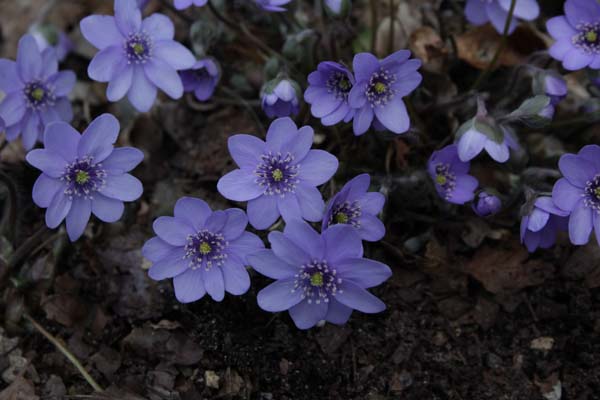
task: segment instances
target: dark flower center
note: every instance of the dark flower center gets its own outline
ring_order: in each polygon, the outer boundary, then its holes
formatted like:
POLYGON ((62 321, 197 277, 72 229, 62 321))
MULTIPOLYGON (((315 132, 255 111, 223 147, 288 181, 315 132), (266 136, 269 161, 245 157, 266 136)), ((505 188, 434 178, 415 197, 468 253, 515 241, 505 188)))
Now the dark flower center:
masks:
POLYGON ((600 54, 600 21, 595 23, 584 23, 577 26, 578 32, 572 39, 573 45, 586 53, 596 54, 600 54))
POLYGON ((450 164, 443 164, 441 163, 436 165, 435 170, 435 184, 443 190, 445 195, 446 199, 450 198, 453 191, 456 185, 456 176, 451 171, 450 164))
POLYGON ((289 192, 293 193, 298 182, 297 175, 298 175, 299 165, 294 163, 294 158, 289 152, 284 155, 280 153, 274 154, 270 152, 261 156, 261 162, 254 171, 257 177, 256 183, 265 190, 265 194, 269 195, 278 194, 282 196, 289 192))
POLYGON ((28 107, 38 110, 47 106, 52 106, 55 101, 55 97, 53 93, 53 89, 51 86, 44 83, 42 81, 36 80, 37 81, 32 81, 26 84, 23 90, 26 99, 26 103, 28 107))
POLYGON ((372 107, 385 105, 395 96, 395 90, 391 87, 396 81, 396 76, 383 69, 372 75, 367 85, 366 92, 366 96, 372 107))
POLYGON ((126 40, 124 46, 127 59, 129 64, 143 64, 152 57, 153 43, 149 35, 144 32, 130 34, 126 40))
POLYGON ((341 72, 337 72, 332 73, 326 83, 326 85, 328 92, 333 94, 337 98, 345 100, 347 99, 348 95, 351 90, 353 85, 346 74, 341 72))
POLYGON ((189 235, 185 247, 185 258, 189 260, 189 267, 192 269, 197 269, 202 267, 208 270, 214 266, 222 266, 227 257, 226 250, 228 243, 221 233, 213 233, 207 230, 202 230, 194 235, 189 235))
POLYGON ((351 202, 346 201, 341 203, 335 204, 332 209, 328 225, 341 224, 349 224, 355 227, 360 227, 361 207, 357 201, 351 202))
POLYGON ((79 158, 67 165, 63 174, 60 179, 66 183, 66 187, 64 193, 72 200, 74 196, 89 199, 93 199, 93 193, 104 187, 106 183, 105 178, 107 174, 100 163, 94 165, 92 157, 85 157, 80 159, 79 158))
POLYGON ((587 182, 584 190, 585 194, 585 205, 595 210, 600 214, 600 173, 594 177, 594 178, 587 182))
POLYGON ((333 268, 329 267, 326 260, 314 260, 309 263, 301 266, 300 271, 295 275, 294 288, 292 291, 302 290, 302 299, 307 299, 309 305, 313 303, 318 304, 322 302, 328 303, 331 297, 342 291, 337 287, 342 283, 342 279, 337 277, 337 271, 333 268))

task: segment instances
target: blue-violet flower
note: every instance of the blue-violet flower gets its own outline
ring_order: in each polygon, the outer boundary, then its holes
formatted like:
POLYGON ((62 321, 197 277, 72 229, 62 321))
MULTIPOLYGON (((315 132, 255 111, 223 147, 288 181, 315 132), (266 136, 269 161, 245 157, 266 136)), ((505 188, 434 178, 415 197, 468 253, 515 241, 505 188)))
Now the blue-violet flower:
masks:
POLYGON ((366 290, 382 283, 392 275, 389 266, 376 261, 363 258, 363 248, 361 240, 355 230, 346 225, 334 225, 319 235, 306 222, 295 220, 287 223, 284 232, 272 232, 268 235, 272 250, 262 250, 248 257, 251 266, 260 273, 277 280, 258 293, 257 299, 260 307, 266 311, 277 312, 288 310, 296 326, 301 329, 308 329, 323 320, 336 324, 345 324, 354 309, 366 313, 377 313, 385 310, 385 304, 366 290))
POLYGON ((473 210, 479 217, 486 217, 491 216, 499 212, 501 209, 502 204, 500 199, 495 195, 484 191, 479 192, 476 197, 472 205, 473 210))
POLYGON ((299 110, 299 98, 301 94, 300 88, 296 82, 285 78, 277 78, 266 83, 261 90, 261 103, 263 109, 269 118, 294 116, 298 114, 299 110))
POLYGON ((275 12, 283 12, 287 10, 281 6, 283 6, 291 2, 291 0, 254 0, 255 3, 264 10, 266 11, 275 12))
POLYGON ((328 126, 335 125, 341 121, 348 122, 352 120, 355 110, 350 107, 348 103, 348 96, 355 82, 353 74, 345 67, 337 63, 328 61, 319 63, 316 71, 312 72, 308 77, 309 86, 305 92, 304 97, 305 101, 311 105, 311 112, 314 117, 320 118, 323 125, 328 126))
POLYGON ((286 222, 295 219, 304 219, 314 222, 320 221, 324 211, 324 203, 321 193, 316 187, 328 181, 337 170, 338 162, 336 157, 323 150, 311 150, 314 133, 312 127, 304 126, 299 129, 290 118, 281 118, 273 121, 269 128, 265 142, 254 136, 243 134, 235 135, 229 138, 228 145, 231 156, 239 168, 228 173, 219 180, 217 186, 218 190, 225 198, 236 201, 248 201, 247 211, 250 224, 257 229, 265 229, 272 225, 280 215, 286 222))
POLYGON ((361 174, 351 180, 329 201, 322 223, 322 231, 324 231, 330 226, 337 224, 346 224, 355 228, 362 240, 371 241, 379 241, 385 234, 385 226, 377 216, 382 211, 385 201, 385 197, 382 193, 376 192, 368 192, 371 177, 367 174, 361 174))
POLYGON ((191 68, 196 61, 192 53, 186 48, 174 40, 174 25, 166 15, 156 13, 142 20, 141 13, 135 0, 115 0, 114 7, 115 16, 92 15, 83 19, 80 24, 82 34, 90 43, 100 50, 94 57, 88 67, 88 74, 91 79, 101 82, 108 82, 107 97, 109 101, 118 101, 126 95, 133 106, 139 111, 144 112, 149 110, 154 102, 159 88, 172 98, 177 99, 183 95, 183 85, 177 71, 191 68))
POLYGON ((75 129, 65 122, 55 122, 47 126, 44 135, 44 149, 36 149, 29 152, 26 157, 29 163, 43 172, 33 186, 33 200, 38 207, 46 208, 45 221, 49 228, 56 228, 66 218, 67 233, 71 241, 75 241, 82 235, 92 213, 105 222, 114 222, 121 218, 124 210, 124 201, 134 201, 141 196, 143 189, 140 181, 128 173, 143 160, 143 153, 139 150, 131 147, 113 148, 119 133, 119 123, 115 117, 109 114, 104 114, 94 119, 81 136, 75 129))
POLYGON ((567 0, 564 4, 564 15, 551 18, 545 23, 549 33, 556 41, 549 49, 550 55, 557 60, 562 62, 563 67, 568 70, 578 70, 587 67, 594 69, 600 69, 600 2, 588 0, 567 0))
POLYGON ((196 198, 184 197, 175 202, 174 217, 163 216, 154 221, 153 228, 157 236, 147 241, 142 250, 142 255, 153 263, 148 272, 151 279, 158 280, 172 278, 177 301, 188 303, 201 299, 207 292, 216 302, 223 300, 225 291, 234 295, 241 295, 249 289, 250 279, 245 267, 248 263, 247 256, 264 248, 263 242, 255 234, 245 231, 248 217, 242 210, 233 208, 222 211, 213 211, 205 201, 196 198))
POLYGON ((543 196, 537 198, 531 211, 522 217, 520 229, 520 233, 521 243, 525 244, 529 252, 534 252, 538 247, 546 249, 555 244, 557 231, 565 231, 567 228, 569 213, 557 207, 550 196, 543 196))
POLYGON ((352 108, 356 109, 353 126, 355 135, 363 135, 373 124, 376 129, 381 130, 387 129, 397 134, 407 132, 410 126, 410 121, 407 110, 402 98, 412 92, 422 82, 422 76, 417 71, 421 65, 421 61, 417 59, 409 59, 411 53, 407 50, 400 50, 381 60, 369 53, 360 53, 354 56, 353 65, 356 81, 349 95, 349 103, 352 108))
POLYGON ((33 36, 28 34, 22 37, 19 42, 16 62, 8 59, 0 59, 0 88, 6 95, 0 104, 0 116, 5 122, 7 140, 12 141, 21 135, 23 145, 27 151, 32 148, 37 140, 42 140, 44 129, 48 124, 57 121, 71 122, 73 116, 71 105, 67 97, 75 85, 76 77, 72 71, 58 71, 58 63, 54 49, 48 48, 41 53, 33 36))
POLYGON ((456 204, 463 204, 474 199, 474 192, 478 185, 477 179, 469 175, 470 163, 462 161, 459 158, 456 145, 449 145, 440 150, 434 152, 431 156, 428 162, 428 172, 440 197, 449 202, 456 204))
MULTIPOLYGON (((508 17, 511 4, 511 0, 467 0, 465 10, 465 14, 469 22, 475 25, 482 25, 490 21, 499 34, 502 34, 508 17)), ((537 0, 517 0, 510 24, 508 34, 512 33, 517 27, 519 19, 530 21, 534 20, 539 16, 540 10, 537 0)))
POLYGON ((214 59, 208 57, 197 61, 191 69, 190 69, 179 72, 183 83, 184 91, 187 92, 194 92, 195 97, 200 101, 206 101, 212 96, 217 85, 220 79, 221 73, 219 65, 214 59))

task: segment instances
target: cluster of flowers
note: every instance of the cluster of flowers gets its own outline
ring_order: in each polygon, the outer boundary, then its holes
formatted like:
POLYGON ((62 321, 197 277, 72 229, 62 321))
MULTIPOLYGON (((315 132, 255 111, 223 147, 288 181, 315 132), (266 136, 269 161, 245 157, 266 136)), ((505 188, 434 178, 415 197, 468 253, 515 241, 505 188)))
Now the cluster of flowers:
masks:
MULTIPOLYGON (((399 134, 407 132, 410 126, 410 120, 403 99, 420 85, 423 77, 417 71, 421 66, 421 61, 417 59, 410 59, 410 50, 400 50, 381 60, 369 53, 360 53, 355 56, 353 62, 353 72, 339 63, 330 61, 322 62, 318 65, 318 69, 308 76, 309 86, 304 94, 304 98, 311 106, 311 112, 314 117, 321 119, 322 124, 326 126, 334 125, 342 121, 347 123, 353 121, 354 134, 358 136, 365 133, 372 127, 378 131, 387 130, 399 134)), ((297 84, 284 77, 280 77, 265 84, 262 93, 262 106, 269 117, 280 117, 298 114, 300 90, 297 84)))
MULTIPOLYGON (((158 217, 153 226, 156 236, 145 243, 142 254, 153 263, 148 274, 154 280, 172 278, 178 301, 193 302, 207 295, 220 302, 226 292, 237 296, 248 292, 251 281, 246 266, 276 281, 258 293, 259 307, 272 312, 288 310, 297 327, 305 330, 323 320, 338 324, 346 323, 353 309, 372 314, 383 310, 385 305, 366 290, 388 280, 392 271, 384 264, 364 258, 362 241, 379 241, 386 231, 378 216, 386 201, 381 193, 369 192, 370 176, 364 173, 351 180, 326 204, 318 187, 329 181, 337 171, 338 159, 326 151, 312 149, 314 130, 308 126, 298 127, 288 116, 298 113, 301 88, 284 75, 266 84, 261 93, 263 108, 272 121, 264 141, 254 135, 233 135, 228 143, 230 153, 238 168, 221 177, 216 188, 228 200, 247 203, 246 211, 237 208, 213 211, 204 200, 186 197, 177 200, 173 217, 158 217), (257 235, 246 230, 248 223, 256 230, 273 229, 268 235, 270 250, 257 235), (273 228, 280 217, 286 225, 281 233, 273 228), (320 225, 319 233, 311 223, 320 225)), ((77 79, 72 71, 58 71, 58 64, 72 47, 67 38, 54 32, 52 41, 40 26, 20 40, 16 60, 0 59, 0 88, 6 95, 0 105, 0 123, 9 141, 21 136, 28 162, 42 172, 33 186, 33 201, 46 210, 46 225, 56 229, 65 219, 68 236, 73 242, 82 236, 92 213, 103 222, 116 222, 124 213, 124 202, 136 201, 144 192, 140 180, 129 174, 143 159, 143 152, 131 147, 114 148, 120 128, 116 117, 106 113, 94 119, 81 135, 69 124, 73 115, 68 97, 77 79), (31 151, 37 140, 45 147, 31 151)), ((138 111, 151 109, 159 88, 174 100, 191 91, 200 102, 210 99, 222 75, 217 61, 209 57, 198 59, 174 38, 174 25, 167 16, 157 13, 142 19, 145 0, 114 0, 114 16, 91 15, 80 21, 82 35, 99 50, 87 69, 91 79, 108 83, 106 97, 113 102, 126 97, 138 111)), ((354 135, 362 135, 371 128, 402 134, 410 129, 410 120, 403 99, 421 84, 420 60, 410 58, 410 52, 402 49, 381 60, 369 53, 356 54, 350 69, 340 63, 325 61, 309 76, 304 98, 311 106, 311 113, 326 126, 353 121, 354 135)), ((509 122, 519 121, 534 125, 550 121, 556 106, 567 93, 566 83, 555 71, 533 70, 533 95, 500 124, 479 101, 478 114, 458 129, 455 143, 433 153, 426 167, 441 198, 453 204, 473 203, 473 210, 480 216, 491 216, 502 209, 500 197, 490 190, 477 191, 480 182, 469 174, 471 160, 485 150, 494 161, 504 164, 519 145, 509 122)), ((533 196, 522 208, 521 239, 529 250, 551 247, 559 230, 568 230, 571 241, 577 245, 586 244, 593 228, 600 244, 600 146, 591 145, 561 157, 558 166, 564 177, 556 182, 551 196, 533 196)), ((566 0, 565 15, 549 19, 547 29, 556 40, 549 53, 567 69, 600 68, 600 3, 587 0, 566 0)), ((466 16, 474 25, 489 22, 501 33, 511 12, 518 18, 506 28, 512 33, 520 19, 533 21, 540 12, 536 0, 519 0, 511 11, 509 0, 467 0, 466 16)), ((280 12, 292 0, 254 0, 263 10, 280 12)), ((326 0, 326 10, 337 15, 348 10, 348 0, 326 0)), ((176 9, 206 5, 208 0, 174 0, 176 9)))
POLYGON ((218 191, 227 199, 247 203, 247 214, 236 208, 213 212, 203 200, 185 197, 176 202, 173 217, 160 217, 152 225, 157 236, 144 244, 143 255, 153 263, 148 276, 157 280, 172 278, 177 299, 185 303, 198 300, 207 293, 216 301, 222 301, 225 292, 240 295, 248 291, 251 282, 244 266, 249 265, 256 271, 277 281, 258 292, 258 304, 263 310, 275 312, 288 310, 298 329, 307 329, 324 320, 337 324, 346 323, 353 309, 368 313, 384 311, 385 305, 366 290, 383 282, 392 274, 390 268, 379 262, 363 258, 362 240, 379 241, 385 233, 384 225, 376 216, 384 208, 383 194, 368 191, 370 179, 367 174, 360 175, 347 183, 326 207, 318 186, 330 180, 338 168, 338 160, 327 151, 311 149, 314 133, 310 126, 298 128, 290 118, 280 118, 272 122, 264 141, 252 135, 240 134, 230 137, 228 145, 231 156, 239 167, 222 177, 217 184, 218 191), (286 223, 283 232, 273 231, 267 236, 272 249, 266 250, 258 236, 245 230, 248 223, 258 230, 268 229, 281 216, 286 223), (320 222, 321 233, 316 232, 307 222, 320 222))

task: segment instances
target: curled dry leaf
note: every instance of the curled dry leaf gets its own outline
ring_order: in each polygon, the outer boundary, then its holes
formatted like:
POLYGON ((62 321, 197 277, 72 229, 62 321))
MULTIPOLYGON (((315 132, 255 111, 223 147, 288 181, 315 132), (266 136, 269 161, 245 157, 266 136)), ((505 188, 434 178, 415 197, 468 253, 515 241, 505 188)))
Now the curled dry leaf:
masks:
MULTIPOLYGON (((497 48, 501 45, 501 37, 491 25, 487 24, 480 27, 475 28, 455 38, 459 58, 476 68, 484 70, 489 65, 493 58, 497 48)), ((528 56, 534 52, 547 48, 539 34, 525 26, 521 26, 516 29, 514 33, 508 37, 507 45, 502 52, 498 60, 497 66, 513 66, 525 62, 528 56)))

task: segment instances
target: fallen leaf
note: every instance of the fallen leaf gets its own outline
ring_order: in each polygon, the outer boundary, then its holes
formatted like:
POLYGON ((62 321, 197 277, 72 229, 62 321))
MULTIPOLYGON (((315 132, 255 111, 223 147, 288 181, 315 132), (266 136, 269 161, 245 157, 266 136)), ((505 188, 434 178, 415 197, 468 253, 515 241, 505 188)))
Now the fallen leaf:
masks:
POLYGON ((22 377, 17 377, 9 386, 0 393, 0 400, 36 400, 40 398, 35 395, 35 391, 32 383, 28 380, 22 377))

